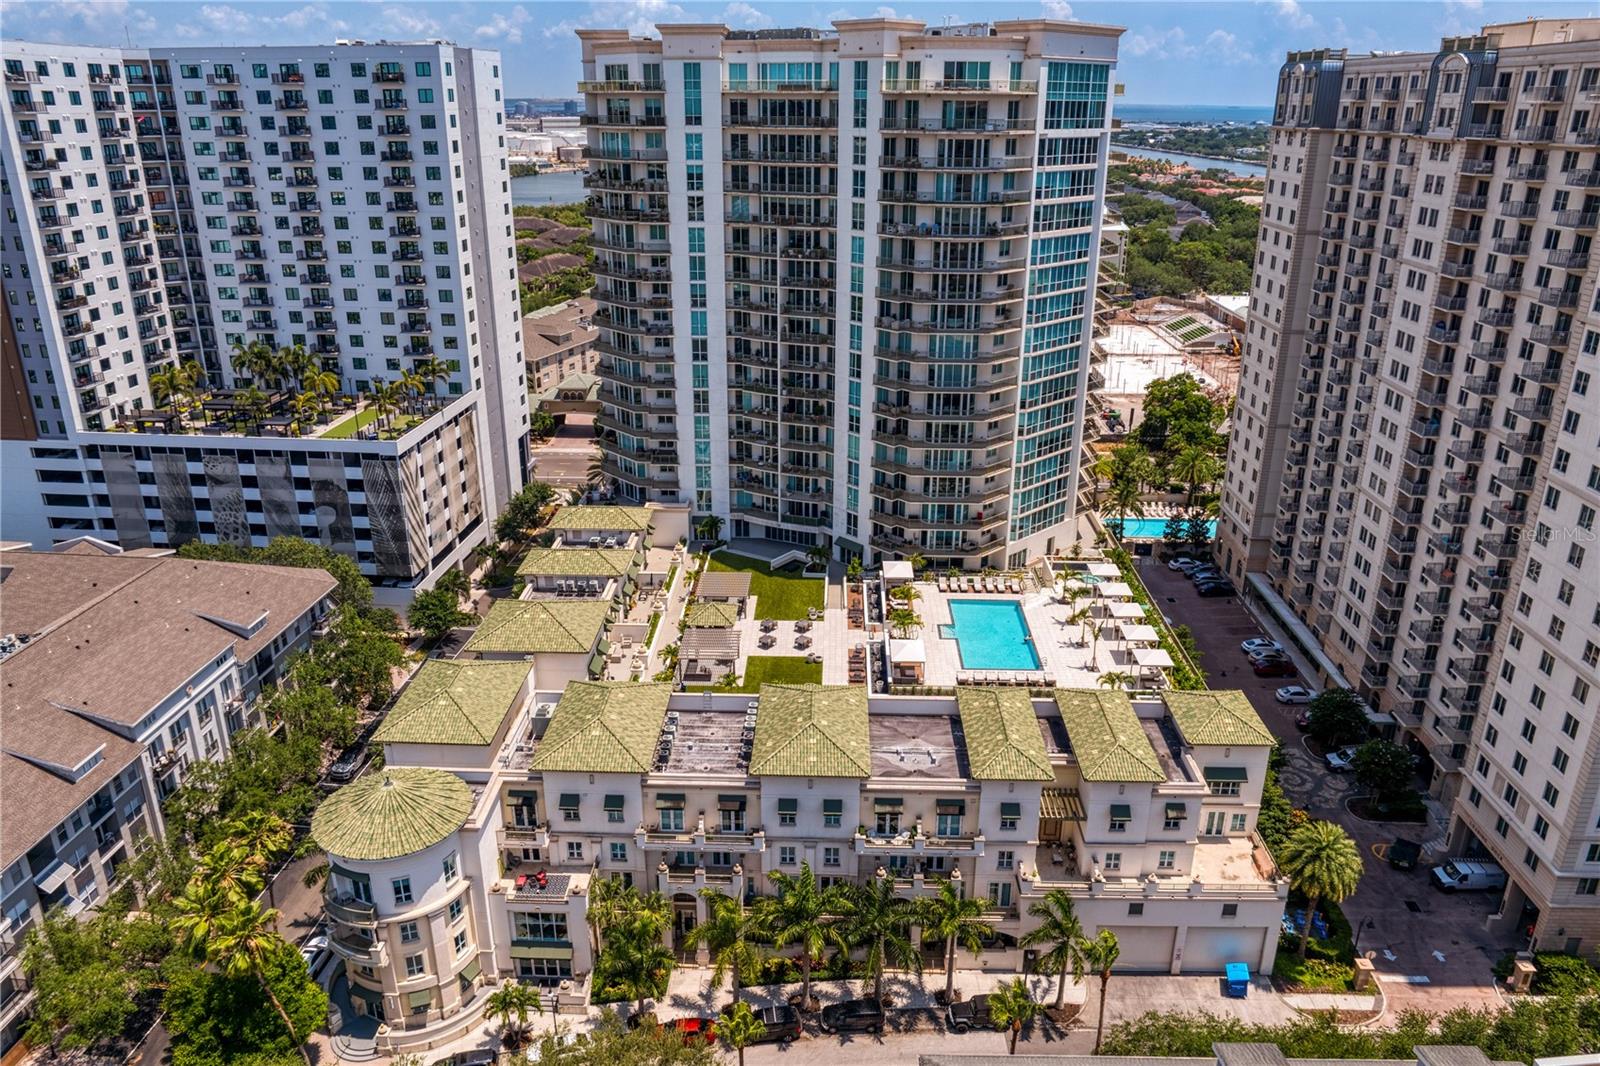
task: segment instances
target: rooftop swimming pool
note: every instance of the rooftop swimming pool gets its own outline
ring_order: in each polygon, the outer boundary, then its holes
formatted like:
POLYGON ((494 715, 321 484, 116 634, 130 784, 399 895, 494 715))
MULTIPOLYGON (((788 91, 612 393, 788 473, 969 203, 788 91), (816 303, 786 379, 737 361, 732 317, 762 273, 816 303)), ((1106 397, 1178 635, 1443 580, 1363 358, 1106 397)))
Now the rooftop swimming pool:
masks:
POLYGON ((1009 600, 975 600, 953 599, 949 601, 952 623, 939 626, 940 636, 956 641, 963 670, 1040 670, 1041 664, 1020 604, 1009 600))
MULTIPOLYGON (((1140 539, 1159 540, 1164 537, 1167 523, 1165 518, 1132 517, 1123 521, 1123 539, 1140 539)), ((1211 518, 1206 524, 1209 538, 1215 539, 1216 534, 1217 521, 1211 518)), ((1114 518, 1108 518, 1104 520, 1108 526, 1114 528, 1118 520, 1114 518)))

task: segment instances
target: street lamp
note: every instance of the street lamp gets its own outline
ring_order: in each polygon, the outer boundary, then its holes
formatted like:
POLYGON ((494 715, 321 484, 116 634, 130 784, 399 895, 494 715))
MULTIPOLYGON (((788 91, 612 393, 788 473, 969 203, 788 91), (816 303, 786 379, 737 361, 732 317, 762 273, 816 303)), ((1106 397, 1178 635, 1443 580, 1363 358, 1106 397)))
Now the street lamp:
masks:
POLYGON ((1361 936, 1363 930, 1370 929, 1375 927, 1375 920, 1371 917, 1366 917, 1358 923, 1352 947, 1352 952, 1359 955, 1359 944, 1361 936))

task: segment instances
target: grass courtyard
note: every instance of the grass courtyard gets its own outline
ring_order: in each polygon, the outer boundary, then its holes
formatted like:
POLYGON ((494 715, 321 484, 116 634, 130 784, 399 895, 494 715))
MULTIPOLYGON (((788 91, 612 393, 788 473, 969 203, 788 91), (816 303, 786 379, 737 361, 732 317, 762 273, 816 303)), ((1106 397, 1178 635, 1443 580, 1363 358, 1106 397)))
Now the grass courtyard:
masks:
POLYGON ((822 680, 822 664, 809 662, 804 657, 752 655, 747 662, 747 667, 739 685, 729 690, 716 686, 686 686, 687 691, 724 691, 758 693, 764 684, 820 684, 822 680))
POLYGON ((708 570, 752 573, 751 593, 756 599, 755 617, 759 619, 786 620, 801 620, 808 618, 808 609, 822 610, 825 600, 826 580, 801 576, 802 566, 796 564, 774 571, 763 561, 725 553, 709 556, 708 570))
MULTIPOLYGON (((353 415, 333 424, 319 435, 325 438, 334 439, 349 438, 378 420, 379 412, 377 408, 369 405, 353 415)), ((391 418, 390 424, 383 429, 382 434, 386 439, 397 437, 410 429, 421 420, 415 416, 397 414, 391 418)))

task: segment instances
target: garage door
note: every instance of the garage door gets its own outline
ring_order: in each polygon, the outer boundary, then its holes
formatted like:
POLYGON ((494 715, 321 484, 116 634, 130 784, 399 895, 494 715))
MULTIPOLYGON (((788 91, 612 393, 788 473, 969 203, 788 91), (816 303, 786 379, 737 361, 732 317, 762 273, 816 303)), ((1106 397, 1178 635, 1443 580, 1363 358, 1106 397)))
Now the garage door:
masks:
POLYGON ((1176 931, 1174 927, 1111 927, 1118 940, 1120 951, 1115 970, 1119 972, 1138 972, 1169 973, 1176 931))
POLYGON ((1191 928, 1187 932, 1181 967, 1183 973, 1222 972, 1228 962, 1245 962, 1255 974, 1261 958, 1265 929, 1217 928, 1191 928))

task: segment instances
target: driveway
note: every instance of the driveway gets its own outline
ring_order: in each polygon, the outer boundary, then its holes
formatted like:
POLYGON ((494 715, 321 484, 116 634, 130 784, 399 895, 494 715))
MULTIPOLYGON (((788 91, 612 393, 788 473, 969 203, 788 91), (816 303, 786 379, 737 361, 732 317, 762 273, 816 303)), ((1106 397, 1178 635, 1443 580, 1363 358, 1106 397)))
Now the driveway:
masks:
POLYGON ((593 426, 593 416, 583 413, 570 413, 552 437, 534 447, 532 454, 533 466, 533 479, 566 489, 583 487, 587 482, 589 464, 598 449, 593 426))
POLYGON ((1200 664, 1212 687, 1242 689, 1270 730, 1281 739, 1288 761, 1279 778, 1292 803, 1316 817, 1340 823, 1357 842, 1365 861, 1365 873, 1357 892, 1342 907, 1359 934, 1357 949, 1364 954, 1370 950, 1392 1012, 1409 1006, 1430 1009, 1499 1004, 1488 967, 1515 944, 1485 926, 1495 904, 1490 894, 1446 895, 1431 888, 1426 867, 1445 856, 1431 850, 1415 871, 1395 870, 1382 857, 1387 843, 1400 835, 1433 846, 1442 838, 1442 825, 1370 823, 1354 817, 1344 806, 1355 784, 1350 776, 1330 773, 1308 748, 1293 719, 1300 707, 1277 704, 1273 693, 1281 685, 1306 682, 1304 678, 1255 678, 1238 644, 1246 638, 1269 635, 1237 598, 1200 598, 1186 577, 1151 559, 1139 559, 1140 572, 1155 602, 1170 622, 1189 626, 1201 655, 1200 664))

